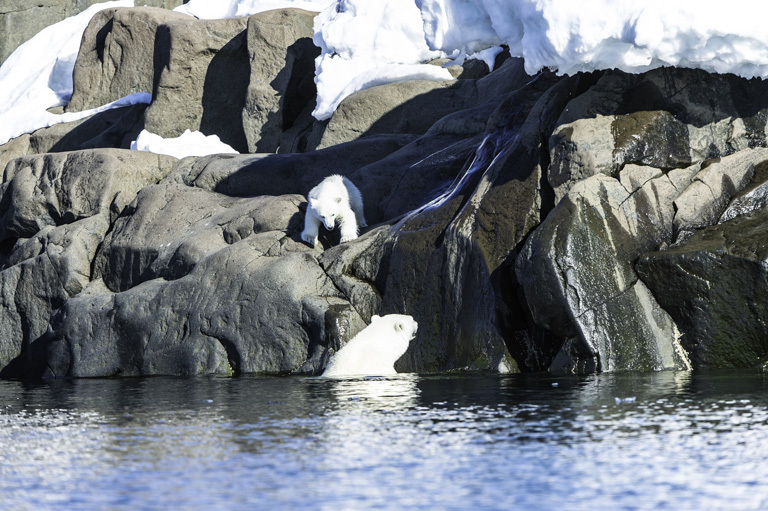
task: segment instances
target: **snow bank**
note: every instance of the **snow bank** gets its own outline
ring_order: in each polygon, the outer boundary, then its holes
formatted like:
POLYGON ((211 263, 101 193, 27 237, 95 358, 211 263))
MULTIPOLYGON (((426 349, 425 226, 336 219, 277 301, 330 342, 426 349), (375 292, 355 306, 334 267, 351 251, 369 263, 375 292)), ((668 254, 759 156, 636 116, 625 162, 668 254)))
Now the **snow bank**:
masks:
POLYGON ((314 114, 317 119, 328 119, 343 98, 354 91, 392 81, 408 79, 450 79, 442 70, 422 64, 440 54, 455 57, 460 64, 467 55, 492 63, 500 44, 508 45, 512 55, 524 58, 526 71, 532 75, 544 68, 554 69, 560 75, 616 68, 635 74, 663 66, 693 67, 719 73, 732 73, 748 78, 768 78, 768 33, 763 22, 768 16, 768 3, 751 0, 734 0, 727 3, 684 0, 492 0, 339 0, 317 16, 315 24, 315 42, 323 51, 316 64, 318 103, 314 114))
POLYGON ((415 0, 419 5, 424 22, 424 31, 430 48, 450 53, 457 50, 468 53, 503 43, 508 45, 512 54, 524 58, 526 71, 532 74, 543 68, 551 68, 562 74, 613 68, 636 73, 662 66, 692 67, 720 73, 733 73, 747 78, 768 76, 768 33, 763 23, 768 15, 768 3, 751 0, 732 0, 726 3, 685 0, 584 0, 577 2, 570 0, 415 0))
POLYGON ((177 7, 174 11, 185 13, 201 19, 216 19, 246 16, 269 10, 283 8, 297 8, 312 11, 320 11, 326 8, 333 0, 191 0, 187 4, 177 7))
POLYGON ((420 12, 413 0, 337 0, 316 17, 314 43, 321 48, 321 54, 316 61, 317 106, 313 113, 314 117, 321 120, 329 118, 343 98, 356 91, 369 87, 402 80, 452 80, 450 73, 441 67, 423 63, 442 56, 442 52, 430 50, 425 40, 420 12))
POLYGON ((173 156, 179 159, 188 156, 201 156, 226 153, 231 154, 239 154, 235 149, 220 140, 218 136, 214 135, 207 136, 197 131, 186 130, 181 136, 174 138, 163 138, 146 130, 142 130, 135 141, 131 143, 130 149, 173 156))
POLYGON ((72 73, 83 33, 93 15, 103 9, 115 7, 133 7, 133 0, 121 0, 96 4, 74 16, 46 28, 16 49, 0 67, 0 145, 17 136, 59 123, 75 121, 107 109, 142 102, 149 102, 150 95, 141 93, 132 95, 109 105, 87 111, 57 115, 46 111, 50 108, 65 105, 71 96, 73 87, 72 73))

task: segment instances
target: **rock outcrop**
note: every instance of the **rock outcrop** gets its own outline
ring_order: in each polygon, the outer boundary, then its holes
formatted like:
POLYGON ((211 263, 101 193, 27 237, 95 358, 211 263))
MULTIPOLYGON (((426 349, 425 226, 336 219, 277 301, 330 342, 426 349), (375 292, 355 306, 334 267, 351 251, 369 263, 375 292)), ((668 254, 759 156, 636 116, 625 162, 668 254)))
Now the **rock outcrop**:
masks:
MULTIPOLYGON (((35 2, 30 2, 26 0, 6 0, 0 6, 0 65, 18 47, 44 28, 74 15, 103 0, 39 0, 35 2)), ((180 0, 135 0, 135 6, 151 6, 171 9, 187 2, 180 0)))
POLYGON ((477 61, 451 70, 458 81, 408 82, 375 87, 348 96, 329 120, 318 122, 309 116, 314 105, 312 12, 282 9, 232 20, 197 20, 157 8, 106 10, 93 19, 80 49, 70 110, 88 108, 140 90, 152 91, 153 102, 24 135, 0 147, 4 171, 0 192, 0 377, 84 377, 171 374, 320 374, 330 356, 378 314, 410 314, 419 324, 418 334, 396 366, 399 371, 433 372, 459 370, 586 372, 759 366, 768 354, 765 219, 768 202, 768 86, 761 81, 668 67, 633 76, 613 70, 560 78, 549 72, 526 76, 520 59, 500 57, 493 73, 477 61), (369 227, 353 242, 340 244, 338 231, 324 232, 314 249, 300 240, 308 190, 331 173, 347 176, 362 190, 369 227), (141 128, 170 138, 188 129, 216 135, 245 154, 177 159, 124 150, 141 128))

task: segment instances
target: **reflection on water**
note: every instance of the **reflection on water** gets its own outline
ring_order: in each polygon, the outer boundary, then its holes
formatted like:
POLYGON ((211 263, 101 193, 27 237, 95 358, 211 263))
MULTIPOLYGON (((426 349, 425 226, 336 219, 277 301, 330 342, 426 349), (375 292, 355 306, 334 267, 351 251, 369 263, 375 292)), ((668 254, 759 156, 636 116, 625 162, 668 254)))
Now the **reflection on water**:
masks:
POLYGON ((229 378, 90 380, 36 384, 0 381, 0 510, 95 509, 123 510, 300 509, 562 509, 768 509, 768 382, 763 374, 665 372, 646 375, 605 375, 577 378, 514 375, 430 376, 402 375, 390 378, 326 379, 322 378, 229 378))

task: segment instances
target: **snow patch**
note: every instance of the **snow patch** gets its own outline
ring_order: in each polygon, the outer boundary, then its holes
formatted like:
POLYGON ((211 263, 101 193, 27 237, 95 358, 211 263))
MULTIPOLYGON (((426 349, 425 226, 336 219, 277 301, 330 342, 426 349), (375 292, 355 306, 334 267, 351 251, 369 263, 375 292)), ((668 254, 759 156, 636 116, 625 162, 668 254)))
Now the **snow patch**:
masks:
POLYGON ((328 119, 342 100, 354 92, 378 85, 407 80, 454 80, 449 71, 438 66, 430 65, 425 62, 444 56, 443 52, 431 50, 426 43, 420 11, 413 0, 339 0, 330 5, 315 18, 314 27, 315 31, 314 42, 321 50, 321 54, 316 60, 317 105, 312 115, 319 120, 328 119))
POLYGON ((109 8, 134 6, 134 0, 118 0, 93 5, 79 14, 47 27, 15 50, 0 67, 0 145, 23 134, 60 123, 79 120, 110 108, 149 101, 147 95, 135 94, 99 108, 81 112, 56 115, 46 110, 67 104, 73 92, 72 73, 83 33, 92 17, 96 12, 109 8))
POLYGON ((174 138, 163 138, 146 130, 142 130, 135 141, 131 143, 130 149, 140 151, 169 155, 180 159, 189 156, 204 156, 212 154, 240 154, 226 143, 222 142, 218 136, 214 135, 207 136, 198 131, 186 130, 181 136, 174 138))
POLYGON ((248 16, 265 11, 284 8, 296 8, 311 11, 320 11, 326 8, 333 0, 190 0, 187 4, 177 7, 174 11, 194 16, 200 19, 217 19, 248 16))

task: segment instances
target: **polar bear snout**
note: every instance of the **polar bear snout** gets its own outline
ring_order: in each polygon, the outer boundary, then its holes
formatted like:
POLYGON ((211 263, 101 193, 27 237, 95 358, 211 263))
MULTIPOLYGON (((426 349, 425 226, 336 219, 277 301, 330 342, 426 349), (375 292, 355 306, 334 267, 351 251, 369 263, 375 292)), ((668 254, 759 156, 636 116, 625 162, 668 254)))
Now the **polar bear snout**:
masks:
POLYGON ((396 322, 394 327, 395 331, 401 335, 405 340, 409 342, 415 338, 418 328, 418 323, 414 320, 409 317, 408 316, 408 320, 398 321, 396 322))
POLYGON ((322 217, 323 223, 326 229, 330 231, 334 230, 336 226, 336 220, 335 216, 330 216, 332 217, 322 217))

